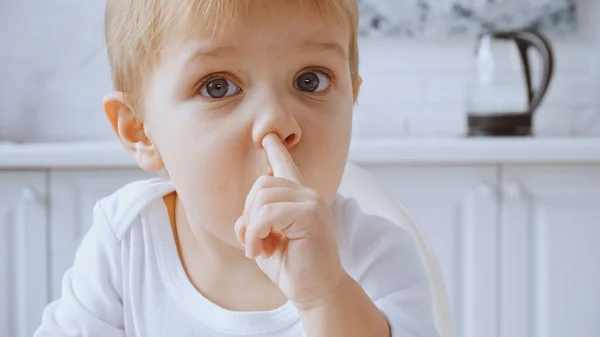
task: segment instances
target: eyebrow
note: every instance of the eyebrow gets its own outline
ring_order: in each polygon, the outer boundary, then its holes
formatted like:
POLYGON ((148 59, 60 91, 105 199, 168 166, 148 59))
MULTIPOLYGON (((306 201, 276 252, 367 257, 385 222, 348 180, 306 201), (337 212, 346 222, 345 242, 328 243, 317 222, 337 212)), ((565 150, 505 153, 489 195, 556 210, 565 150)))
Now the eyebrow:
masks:
POLYGON ((305 41, 300 47, 306 48, 313 49, 317 51, 331 51, 339 56, 344 59, 348 59, 348 57, 346 49, 342 47, 339 43, 333 41, 329 42, 325 42, 305 41))
POLYGON ((232 46, 222 46, 214 48, 211 48, 207 46, 200 46, 193 49, 184 55, 185 63, 187 64, 197 59, 202 58, 214 58, 221 57, 228 54, 235 54, 236 48, 232 46))
MULTIPOLYGON (((202 58, 216 58, 235 54, 237 51, 236 47, 232 46, 221 46, 212 48, 206 45, 204 45, 193 49, 184 55, 185 64, 188 64, 193 61, 202 58)), ((309 49, 320 52, 324 51, 333 52, 343 59, 348 59, 347 51, 338 43, 333 41, 327 42, 318 42, 309 40, 300 44, 300 52, 309 49)))

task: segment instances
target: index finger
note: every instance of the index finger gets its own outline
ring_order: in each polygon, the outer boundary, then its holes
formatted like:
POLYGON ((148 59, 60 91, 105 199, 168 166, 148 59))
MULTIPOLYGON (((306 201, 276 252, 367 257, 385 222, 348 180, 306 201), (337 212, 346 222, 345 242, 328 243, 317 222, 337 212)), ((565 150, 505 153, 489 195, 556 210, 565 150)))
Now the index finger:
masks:
POLYGON ((300 173, 289 152, 278 136, 274 133, 270 133, 265 136, 262 141, 263 147, 266 151, 269 162, 273 171, 274 176, 286 179, 296 183, 300 183, 300 173))

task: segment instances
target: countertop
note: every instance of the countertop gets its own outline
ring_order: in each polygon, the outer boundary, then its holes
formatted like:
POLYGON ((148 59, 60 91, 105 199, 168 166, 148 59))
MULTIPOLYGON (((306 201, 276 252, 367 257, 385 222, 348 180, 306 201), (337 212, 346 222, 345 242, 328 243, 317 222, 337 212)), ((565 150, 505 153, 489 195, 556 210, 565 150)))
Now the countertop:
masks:
MULTIPOLYGON (((431 164, 447 165, 468 164, 600 164, 600 137, 598 138, 471 138, 453 139, 449 138, 371 139, 353 139, 350 152, 349 160, 359 164, 403 164, 408 165, 431 164)), ((44 143, 0 143, 0 169, 37 169, 92 168, 114 168, 135 167, 135 163, 117 141, 109 142, 66 142, 44 143)))

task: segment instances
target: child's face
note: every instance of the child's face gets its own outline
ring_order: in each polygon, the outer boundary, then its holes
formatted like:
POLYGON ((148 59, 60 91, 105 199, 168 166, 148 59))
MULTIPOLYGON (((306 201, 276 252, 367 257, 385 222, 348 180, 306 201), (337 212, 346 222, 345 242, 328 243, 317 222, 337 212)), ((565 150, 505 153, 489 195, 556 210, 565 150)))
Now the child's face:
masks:
POLYGON ((307 9, 301 9, 285 1, 271 1, 266 4, 252 2, 247 19, 240 19, 224 26, 212 40, 210 34, 199 31, 181 44, 167 45, 143 99, 144 125, 174 183, 192 226, 201 226, 227 242, 238 246, 233 229, 234 223, 241 214, 247 193, 258 177, 271 172, 261 141, 267 133, 274 132, 287 142, 291 154, 303 177, 304 184, 321 192, 327 200, 333 200, 339 184, 347 157, 351 133, 352 110, 355 97, 348 59, 350 36, 349 30, 334 19, 325 20, 307 9))

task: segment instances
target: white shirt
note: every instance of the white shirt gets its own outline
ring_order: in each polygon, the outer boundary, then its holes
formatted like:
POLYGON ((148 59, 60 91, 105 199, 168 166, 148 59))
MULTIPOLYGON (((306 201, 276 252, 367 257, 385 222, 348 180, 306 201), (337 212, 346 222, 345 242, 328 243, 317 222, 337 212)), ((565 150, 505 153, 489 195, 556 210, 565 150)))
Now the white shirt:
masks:
MULTIPOLYGON (((156 178, 129 184, 96 204, 93 216, 93 224, 80 245, 73 265, 64 275, 61 298, 48 305, 44 312, 42 324, 36 332, 34 337, 51 336, 115 337, 192 336, 229 337, 236 336, 272 336, 299 337, 304 335, 298 312, 290 302, 273 311, 255 312, 233 312, 214 304, 197 291, 187 277, 179 257, 167 210, 162 197, 175 189, 169 181, 156 178)), ((337 226, 340 255, 344 268, 362 287, 390 322, 393 337, 438 337, 435 327, 429 284, 417 250, 410 234, 384 219, 364 214, 354 200, 338 196, 332 207, 337 226)))

